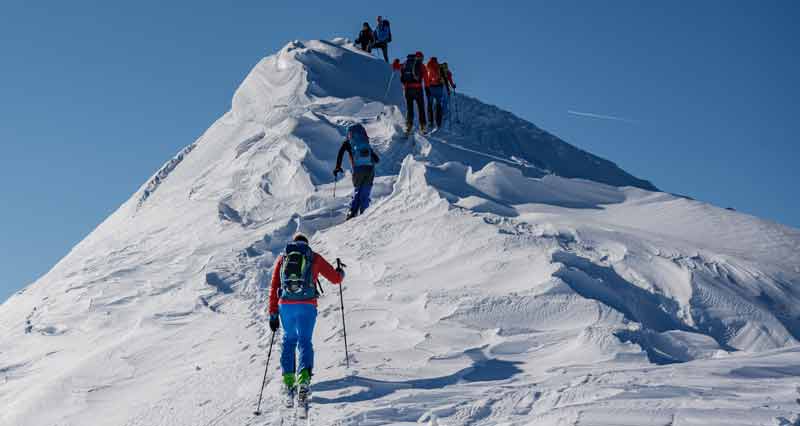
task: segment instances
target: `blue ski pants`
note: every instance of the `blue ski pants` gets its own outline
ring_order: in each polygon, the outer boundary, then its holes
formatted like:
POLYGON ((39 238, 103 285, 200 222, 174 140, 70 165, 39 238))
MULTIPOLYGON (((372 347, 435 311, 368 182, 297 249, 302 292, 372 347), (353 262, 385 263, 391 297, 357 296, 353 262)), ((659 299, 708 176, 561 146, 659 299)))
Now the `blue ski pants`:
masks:
POLYGON ((370 203, 370 198, 371 194, 372 186, 371 184, 366 184, 355 187, 353 197, 350 208, 350 215, 354 217, 362 213, 369 207, 370 203))
POLYGON ((446 92, 443 84, 429 87, 429 100, 431 101, 429 104, 429 117, 431 117, 431 121, 435 121, 437 127, 441 127, 443 119, 447 113, 446 92))
POLYGON ((283 331, 281 366, 284 374, 293 373, 307 369, 311 372, 313 370, 314 356, 312 340, 317 314, 317 307, 312 304, 280 304, 279 313, 283 331), (299 365, 297 365, 297 354, 299 348, 299 365))

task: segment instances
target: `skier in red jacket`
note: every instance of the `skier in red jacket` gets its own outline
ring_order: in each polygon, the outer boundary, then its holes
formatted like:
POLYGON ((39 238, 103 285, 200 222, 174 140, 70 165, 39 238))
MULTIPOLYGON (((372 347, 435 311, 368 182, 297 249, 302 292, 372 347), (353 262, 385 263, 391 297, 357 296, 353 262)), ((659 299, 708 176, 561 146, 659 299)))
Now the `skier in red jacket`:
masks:
POLYGON ((312 338, 317 315, 317 281, 320 274, 333 284, 341 284, 345 272, 339 268, 335 269, 322 256, 310 250, 307 237, 298 233, 287 245, 284 253, 277 258, 273 268, 269 299, 270 328, 274 333, 282 323, 284 331, 282 342, 281 365, 283 373, 285 403, 287 407, 293 406, 296 391, 299 406, 307 407, 310 384, 314 361, 312 338))
POLYGON ((430 58, 426 66, 426 72, 425 81, 427 101, 427 117, 431 127, 435 124, 437 128, 441 128, 443 119, 447 112, 446 103, 445 82, 438 59, 435 56, 430 58))

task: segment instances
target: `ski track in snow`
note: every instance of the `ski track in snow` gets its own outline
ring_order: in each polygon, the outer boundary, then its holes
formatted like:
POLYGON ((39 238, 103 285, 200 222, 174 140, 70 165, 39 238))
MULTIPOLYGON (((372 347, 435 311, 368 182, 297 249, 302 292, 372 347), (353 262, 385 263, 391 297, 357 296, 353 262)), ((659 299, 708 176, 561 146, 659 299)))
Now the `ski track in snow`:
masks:
POLYGON ((340 256, 349 266, 344 290, 351 368, 346 369, 337 288, 325 283, 314 340, 317 353, 310 425, 800 425, 800 289, 800 231, 699 202, 662 193, 607 161, 582 151, 500 109, 458 94, 462 123, 410 140, 403 135, 402 93, 397 80, 384 99, 389 67, 341 40, 294 42, 258 63, 235 93, 231 109, 198 140, 183 150, 47 274, 0 306, 0 425, 250 426, 292 424, 289 414, 279 408, 279 343, 273 348, 261 417, 253 416, 270 340, 265 313, 266 291, 274 259, 294 232, 309 233, 314 248, 331 260, 340 256), (352 188, 349 175, 334 183, 330 172, 347 124, 364 123, 381 158, 370 208, 362 217, 343 223, 352 188))

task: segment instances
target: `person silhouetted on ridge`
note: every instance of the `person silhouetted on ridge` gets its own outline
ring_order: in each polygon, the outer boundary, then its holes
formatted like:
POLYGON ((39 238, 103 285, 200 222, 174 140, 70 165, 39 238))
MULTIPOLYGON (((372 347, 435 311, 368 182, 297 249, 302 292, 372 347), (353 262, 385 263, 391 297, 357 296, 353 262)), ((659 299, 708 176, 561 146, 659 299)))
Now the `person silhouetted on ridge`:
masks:
POLYGON ((373 44, 373 48, 380 48, 383 54, 384 59, 388 64, 388 44, 392 42, 392 35, 389 21, 384 19, 380 15, 377 18, 377 24, 374 31, 374 37, 375 43, 373 44))
POLYGON ((413 131, 414 115, 414 105, 416 104, 417 107, 421 133, 425 133, 426 129, 426 125, 425 102, 423 94, 423 86, 426 74, 426 68, 423 62, 425 56, 419 51, 414 54, 408 55, 405 62, 401 65, 397 59, 393 65, 394 70, 400 72, 400 79, 404 88, 404 93, 406 100, 406 133, 409 134, 413 131))
POLYGON ((362 50, 371 53, 375 40, 373 32, 368 22, 364 22, 361 30, 359 34, 357 39, 355 40, 355 44, 360 46, 362 50))
POLYGON ((455 89, 456 86, 453 80, 453 75, 449 68, 448 62, 443 62, 440 66, 440 74, 448 96, 451 95, 451 89, 455 89))
POLYGON ((452 109, 453 115, 457 113, 455 106, 451 109, 451 101, 455 103, 455 92, 456 86, 453 79, 453 75, 449 68, 447 61, 440 64, 440 73, 445 89, 444 109, 445 113, 445 118, 447 118, 449 123, 452 123, 451 118, 446 116, 452 109))
POLYGON ((427 98, 427 118, 432 128, 435 122, 437 128, 441 127, 443 118, 447 111, 445 99, 446 95, 443 78, 441 74, 441 69, 437 57, 431 57, 426 66, 425 83, 427 98))

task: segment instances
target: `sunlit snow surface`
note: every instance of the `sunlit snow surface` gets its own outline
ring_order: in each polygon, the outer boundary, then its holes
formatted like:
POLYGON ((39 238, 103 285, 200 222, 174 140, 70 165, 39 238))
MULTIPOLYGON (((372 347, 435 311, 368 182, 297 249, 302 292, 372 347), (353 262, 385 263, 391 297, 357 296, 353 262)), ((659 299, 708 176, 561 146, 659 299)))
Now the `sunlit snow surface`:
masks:
POLYGON ((327 284, 314 339, 317 354, 311 424, 354 425, 414 424, 465 425, 791 425, 800 411, 800 346, 800 230, 654 190, 652 186, 506 112, 460 95, 458 102, 461 122, 428 136, 403 137, 402 93, 396 78, 385 97, 389 66, 337 41, 294 42, 258 63, 234 96, 232 108, 200 138, 170 160, 122 206, 41 279, 0 305, 0 425, 125 425, 129 426, 275 425, 288 415, 278 412, 278 344, 273 352, 262 417, 253 416, 269 344, 264 291, 273 261, 289 237, 298 230, 313 234, 312 246, 331 260, 340 256, 349 267, 344 289, 351 367, 346 369, 338 292, 327 284), (351 188, 348 177, 334 185, 331 172, 347 123, 363 122, 382 158, 372 207, 360 218, 343 223, 351 188))

